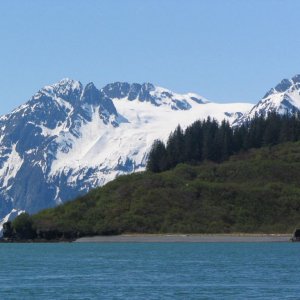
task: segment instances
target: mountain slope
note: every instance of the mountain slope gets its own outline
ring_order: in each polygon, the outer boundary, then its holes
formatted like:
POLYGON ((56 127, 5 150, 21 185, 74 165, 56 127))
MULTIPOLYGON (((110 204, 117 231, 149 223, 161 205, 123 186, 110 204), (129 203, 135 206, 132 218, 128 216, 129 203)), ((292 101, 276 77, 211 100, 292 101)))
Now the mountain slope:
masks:
POLYGON ((119 175, 144 170, 148 152, 154 140, 158 138, 166 140, 170 132, 179 124, 185 127, 197 119, 211 116, 221 120, 225 118, 233 122, 235 115, 250 109, 251 105, 246 103, 222 104, 212 103, 195 94, 180 95, 148 83, 142 84, 112 83, 99 90, 91 82, 84 87, 79 81, 65 79, 55 84, 46 86, 40 90, 26 103, 17 108, 11 113, 0 118, 0 218, 4 217, 13 210, 25 210, 32 213, 47 207, 51 207, 81 195, 93 188, 104 184, 119 175))

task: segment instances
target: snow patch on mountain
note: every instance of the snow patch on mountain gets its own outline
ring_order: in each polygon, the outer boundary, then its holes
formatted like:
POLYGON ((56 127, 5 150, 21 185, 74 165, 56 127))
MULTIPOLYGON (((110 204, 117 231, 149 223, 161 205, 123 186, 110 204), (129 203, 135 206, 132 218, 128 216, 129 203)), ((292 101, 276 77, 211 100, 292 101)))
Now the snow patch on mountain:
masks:
POLYGON ((20 156, 18 152, 16 150, 16 146, 15 143, 12 147, 11 153, 6 157, 8 158, 4 161, 3 165, 0 170, 0 176, 1 188, 9 189, 10 188, 9 183, 14 184, 10 181, 13 180, 18 172, 23 162, 23 160, 20 156))

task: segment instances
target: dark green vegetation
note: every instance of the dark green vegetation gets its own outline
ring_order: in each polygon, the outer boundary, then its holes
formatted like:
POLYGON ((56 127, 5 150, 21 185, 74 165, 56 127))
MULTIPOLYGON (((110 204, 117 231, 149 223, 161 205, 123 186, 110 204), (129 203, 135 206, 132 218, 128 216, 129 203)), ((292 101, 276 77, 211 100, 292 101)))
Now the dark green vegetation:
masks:
POLYGON ((292 114, 280 115, 274 113, 270 113, 267 118, 261 116, 257 116, 247 123, 235 128, 231 128, 229 124, 224 121, 220 124, 215 120, 209 118, 204 121, 197 121, 190 126, 184 131, 178 126, 176 130, 171 134, 166 144, 159 140, 155 141, 150 152, 147 166, 147 170, 154 172, 160 172, 168 170, 175 167, 178 163, 185 163, 194 164, 207 160, 220 163, 228 159, 231 155, 254 148, 260 148, 264 146, 270 146, 291 141, 296 141, 300 140, 300 119, 297 113, 292 114))
POLYGON ((197 166, 179 164, 174 169, 160 173, 143 172, 120 177, 104 186, 96 189, 76 200, 57 207, 45 210, 33 216, 21 215, 13 221, 8 231, 10 235, 18 238, 31 237, 36 237, 44 239, 71 239, 78 236, 112 234, 116 234, 128 232, 145 233, 223 233, 238 232, 291 233, 300 223, 300 142, 292 142, 279 145, 250 150, 231 157, 223 163, 204 162, 197 166))

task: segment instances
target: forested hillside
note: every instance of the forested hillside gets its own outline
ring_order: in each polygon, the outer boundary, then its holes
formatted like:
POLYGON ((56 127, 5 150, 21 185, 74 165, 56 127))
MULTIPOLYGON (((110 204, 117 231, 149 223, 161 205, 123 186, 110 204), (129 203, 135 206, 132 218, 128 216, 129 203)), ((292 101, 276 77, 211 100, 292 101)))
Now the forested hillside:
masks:
POLYGON ((177 165, 174 169, 160 173, 146 172, 122 176, 102 187, 94 190, 79 199, 54 208, 45 210, 35 215, 31 216, 24 214, 15 219, 12 224, 7 223, 5 229, 5 235, 16 238, 69 239, 89 235, 118 234, 127 232, 148 233, 221 233, 241 232, 289 233, 300 224, 300 142, 291 142, 274 146, 243 152, 222 163, 204 162, 196 166, 181 164, 177 165))

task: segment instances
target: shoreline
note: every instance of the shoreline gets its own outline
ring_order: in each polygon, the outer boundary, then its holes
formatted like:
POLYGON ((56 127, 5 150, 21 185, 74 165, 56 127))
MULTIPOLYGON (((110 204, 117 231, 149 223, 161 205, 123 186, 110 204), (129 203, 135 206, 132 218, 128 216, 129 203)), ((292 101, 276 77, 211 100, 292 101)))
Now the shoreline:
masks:
POLYGON ((110 236, 101 236, 85 237, 79 238, 74 241, 76 243, 232 243, 267 242, 289 242, 293 234, 248 234, 238 233, 236 234, 126 234, 110 236))

